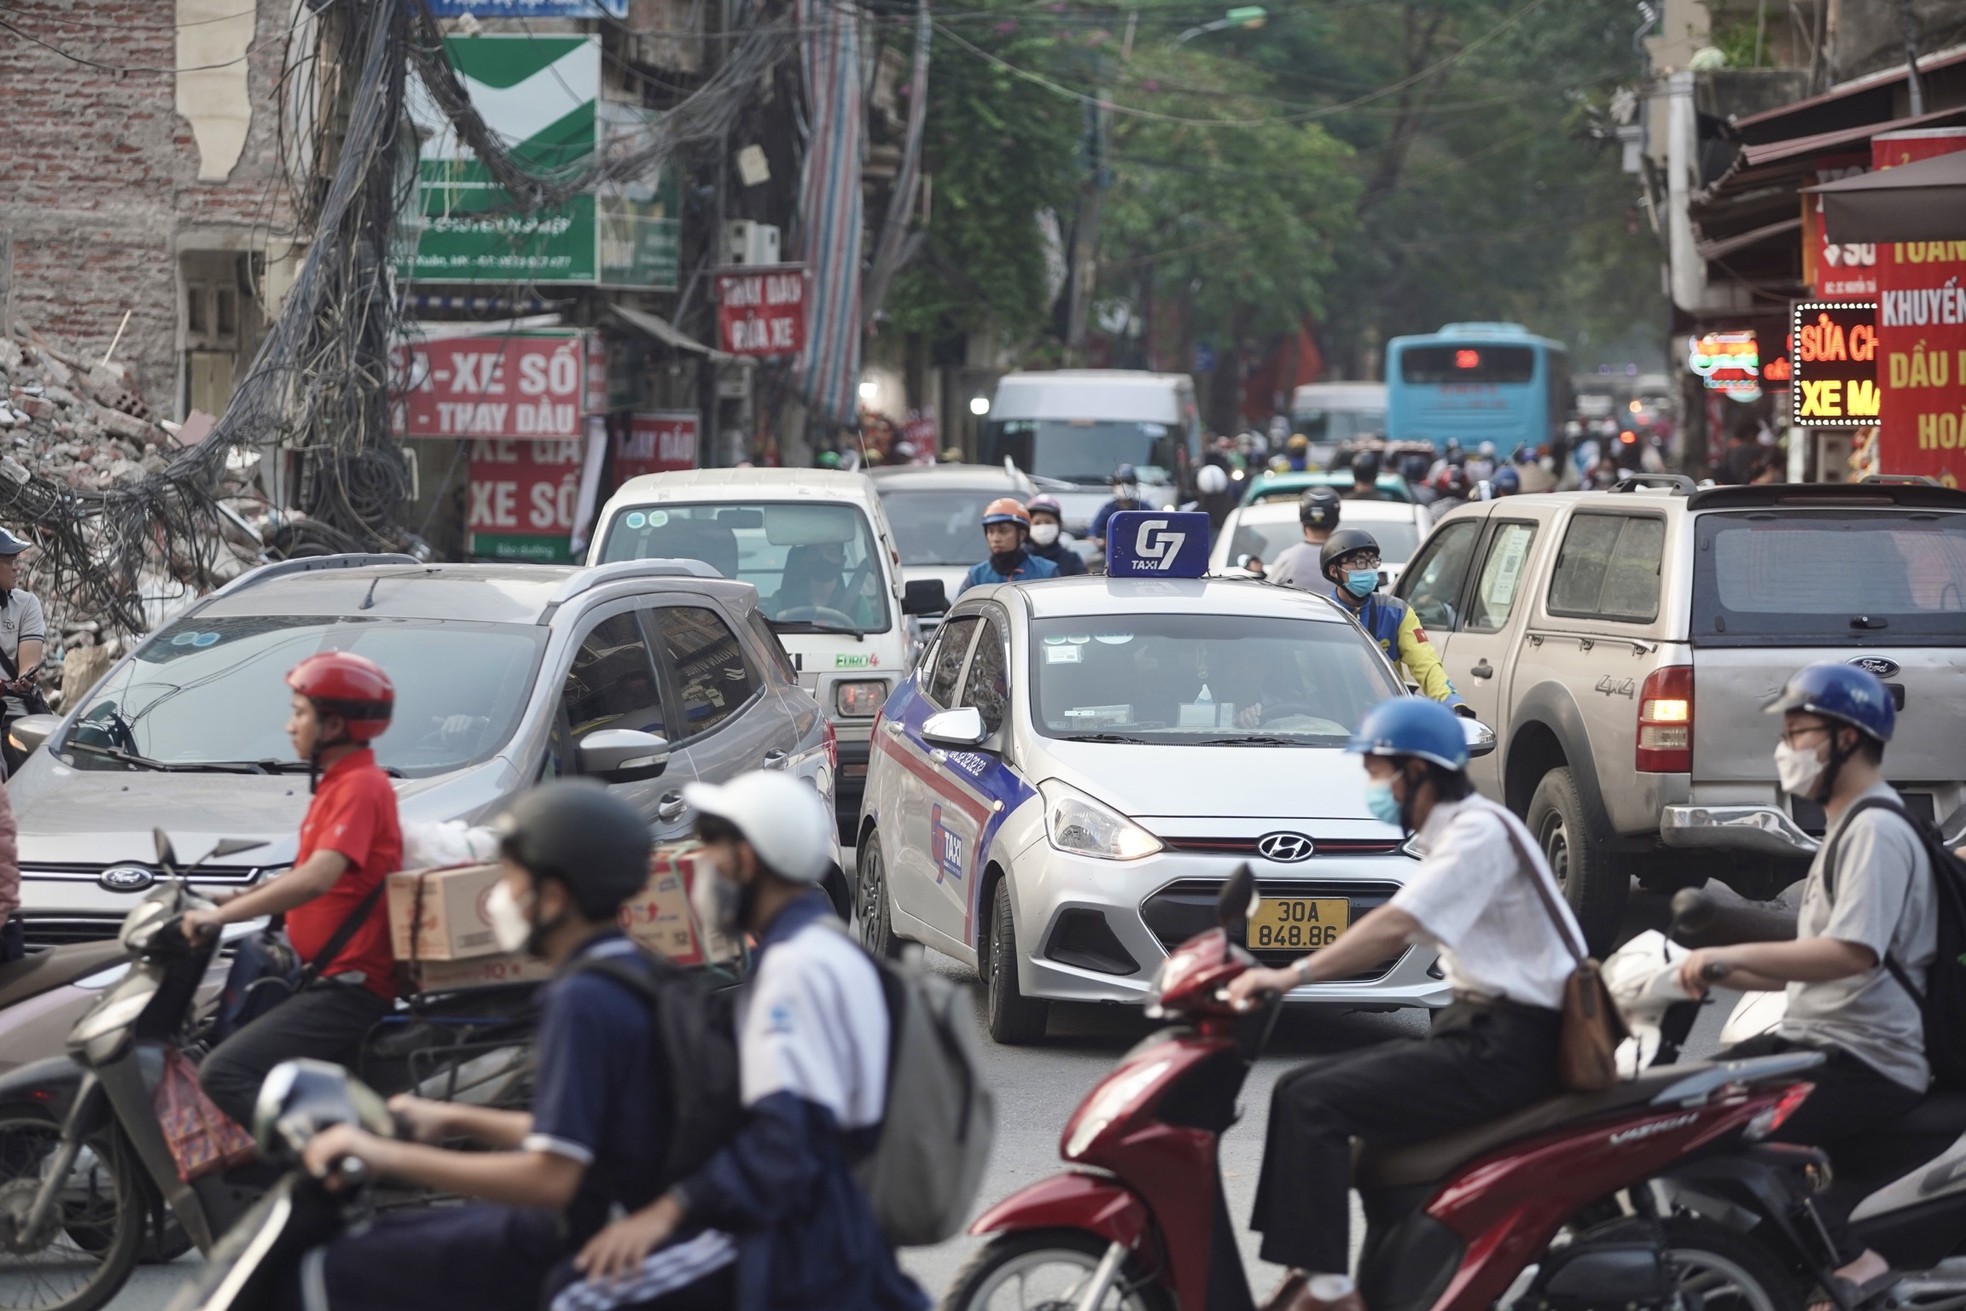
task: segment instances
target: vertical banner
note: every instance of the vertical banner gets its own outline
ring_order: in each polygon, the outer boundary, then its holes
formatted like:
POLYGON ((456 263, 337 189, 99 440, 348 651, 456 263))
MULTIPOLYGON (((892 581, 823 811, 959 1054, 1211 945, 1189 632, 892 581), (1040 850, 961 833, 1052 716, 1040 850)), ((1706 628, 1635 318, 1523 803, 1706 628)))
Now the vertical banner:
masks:
POLYGON ((700 430, 700 419, 696 412, 679 412, 634 413, 624 424, 617 421, 613 457, 614 480, 617 486, 631 478, 647 474, 691 469, 697 467, 700 430))
POLYGON ((579 499, 587 443, 579 438, 563 441, 517 440, 474 440, 469 453, 468 551, 473 557, 541 563, 571 563, 571 538, 579 499))
MULTIPOLYGON (((1876 467, 1880 473, 1930 476, 1947 486, 1959 486, 1966 477, 1966 357, 1966 241, 1879 243, 1877 253, 1879 374, 1881 383, 1876 467)), ((1880 170, 1966 149, 1966 129, 1948 128, 1882 134, 1873 139, 1873 165, 1880 170)))

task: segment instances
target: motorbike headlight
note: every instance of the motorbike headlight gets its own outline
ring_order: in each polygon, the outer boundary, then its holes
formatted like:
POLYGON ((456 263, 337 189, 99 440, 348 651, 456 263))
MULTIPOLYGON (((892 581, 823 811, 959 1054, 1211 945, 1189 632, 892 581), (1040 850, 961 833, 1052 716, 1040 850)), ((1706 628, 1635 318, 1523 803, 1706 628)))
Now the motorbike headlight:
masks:
POLYGON ((1040 784, 1040 793, 1045 805, 1046 834, 1051 845, 1059 850, 1102 859, 1125 861, 1139 859, 1163 850, 1163 843, 1147 830, 1114 809, 1063 782, 1052 778, 1040 784))
POLYGON ((1145 1063, 1123 1074, 1117 1074, 1099 1088, 1084 1106, 1073 1124, 1063 1152, 1066 1159, 1076 1159, 1118 1118, 1132 1108, 1141 1095, 1152 1088, 1172 1065, 1172 1059, 1164 1058, 1145 1063))
POLYGON ((97 1008, 86 1015, 77 1024, 68 1039, 71 1046, 84 1046, 134 1023, 155 995, 153 990, 145 989, 107 998, 97 1008))

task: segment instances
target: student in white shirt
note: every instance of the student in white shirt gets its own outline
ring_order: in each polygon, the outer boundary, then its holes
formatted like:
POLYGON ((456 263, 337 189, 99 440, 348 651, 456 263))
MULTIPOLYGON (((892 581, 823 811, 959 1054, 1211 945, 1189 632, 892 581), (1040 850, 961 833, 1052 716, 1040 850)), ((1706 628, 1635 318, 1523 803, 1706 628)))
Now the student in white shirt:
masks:
POLYGON ((1289 1267, 1291 1273, 1264 1306, 1267 1311, 1306 1311, 1314 1306, 1363 1311, 1356 1292, 1328 1304, 1312 1297, 1311 1278, 1348 1272, 1352 1139, 1387 1144, 1417 1141, 1499 1117, 1561 1092, 1557 1061, 1563 987, 1574 966, 1582 935, 1526 829, 1503 808, 1476 795, 1464 769, 1469 755, 1461 722, 1445 705, 1417 696, 1384 702, 1367 714, 1348 749, 1365 757, 1369 804, 1378 818, 1416 834, 1424 859, 1392 901, 1362 917, 1330 945, 1282 969, 1253 969, 1233 982, 1230 994, 1247 1005, 1261 995, 1356 974, 1417 944, 1436 948, 1454 997, 1425 1039, 1404 1039, 1315 1062, 1282 1077, 1274 1092, 1252 1226, 1263 1234, 1262 1258, 1289 1267))

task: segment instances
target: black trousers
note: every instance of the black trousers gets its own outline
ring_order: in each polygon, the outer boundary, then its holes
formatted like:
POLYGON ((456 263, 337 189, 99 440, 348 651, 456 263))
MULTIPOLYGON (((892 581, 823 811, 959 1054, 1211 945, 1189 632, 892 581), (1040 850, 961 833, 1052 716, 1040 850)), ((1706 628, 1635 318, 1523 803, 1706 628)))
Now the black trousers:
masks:
POLYGON ((1820 1147, 1827 1151, 1840 1184, 1815 1199, 1816 1208, 1835 1247, 1839 1267, 1861 1256, 1867 1245, 1850 1229, 1849 1215, 1871 1188, 1864 1184, 1848 1187, 1864 1174, 1864 1162, 1839 1156, 1838 1143, 1892 1126, 1918 1104, 1926 1095, 1880 1073, 1844 1048, 1830 1046, 1814 1047, 1774 1034, 1763 1034, 1719 1053, 1718 1059, 1757 1057, 1802 1050, 1822 1051, 1827 1063, 1803 1074, 1814 1090, 1773 1136, 1774 1140, 1820 1147))
POLYGON ((251 1128, 255 1100, 266 1075, 283 1061, 304 1057, 355 1066, 364 1037, 390 1006, 363 986, 326 979, 308 987, 233 1034, 208 1055, 199 1070, 203 1090, 222 1111, 242 1125, 251 1128))
POLYGON ((0 964, 10 963, 24 958, 26 954, 23 921, 16 915, 8 918, 0 928, 0 964))
POLYGON ((1561 1091, 1556 1060, 1561 1018, 1557 1011, 1505 1003, 1490 1006, 1458 1003, 1437 1014, 1434 1029, 1426 1039, 1404 1039, 1314 1062, 1283 1076, 1274 1090, 1252 1224, 1263 1236, 1260 1255, 1267 1261, 1316 1273, 1344 1273, 1349 1269, 1349 1199, 1353 1138, 1388 1146, 1420 1141, 1505 1115, 1561 1091))

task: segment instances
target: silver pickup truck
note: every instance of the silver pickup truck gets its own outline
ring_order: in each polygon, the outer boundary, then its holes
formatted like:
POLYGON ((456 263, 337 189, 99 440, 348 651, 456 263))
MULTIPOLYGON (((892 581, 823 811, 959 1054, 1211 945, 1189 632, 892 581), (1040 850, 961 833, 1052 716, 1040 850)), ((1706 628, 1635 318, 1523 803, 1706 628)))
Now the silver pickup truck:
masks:
POLYGON ((1772 761, 1777 728, 1760 710, 1795 669, 1818 660, 1848 660, 1878 673, 1899 705, 1898 732, 1885 757, 1887 777, 1953 841, 1966 831, 1966 493, 1920 483, 1697 488, 1681 476, 1640 476, 1611 491, 1521 496, 1467 505, 1443 518, 1409 564, 1396 590, 1419 614, 1460 693, 1501 736, 1501 749, 1470 766, 1480 790, 1522 814, 1539 839, 1595 946, 1604 946, 1615 929, 1633 878, 1665 890, 1717 878, 1749 896, 1767 896, 1801 875, 1825 828, 1821 808, 1778 791, 1772 761))

